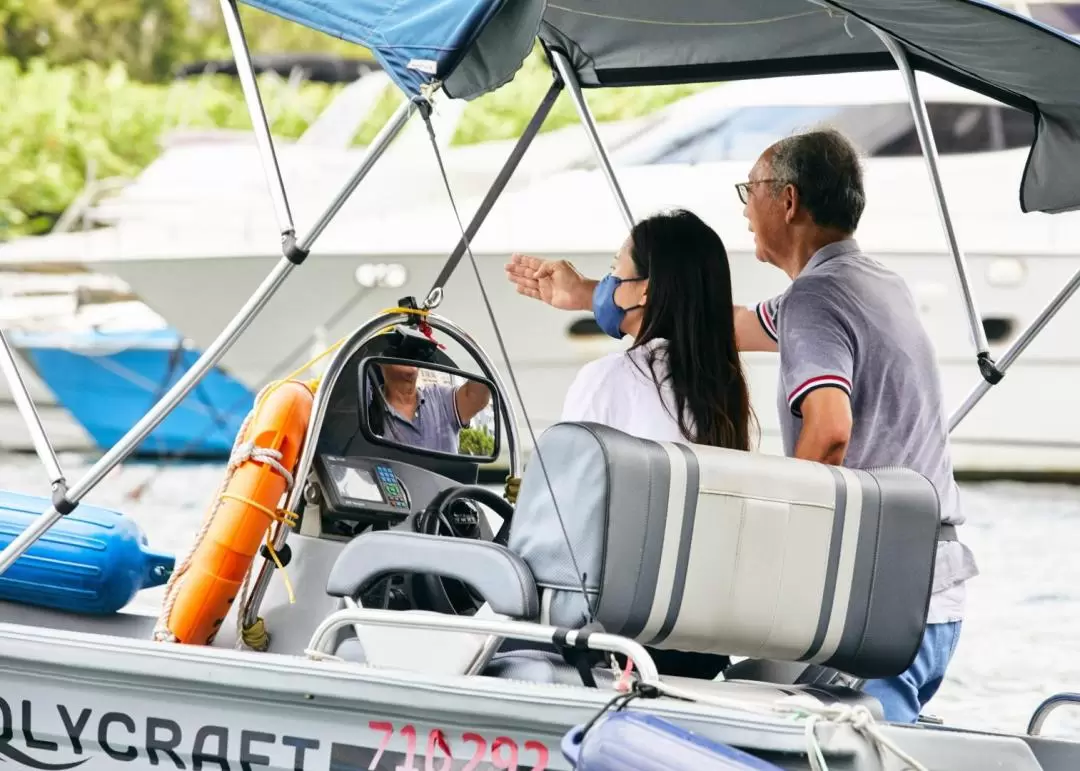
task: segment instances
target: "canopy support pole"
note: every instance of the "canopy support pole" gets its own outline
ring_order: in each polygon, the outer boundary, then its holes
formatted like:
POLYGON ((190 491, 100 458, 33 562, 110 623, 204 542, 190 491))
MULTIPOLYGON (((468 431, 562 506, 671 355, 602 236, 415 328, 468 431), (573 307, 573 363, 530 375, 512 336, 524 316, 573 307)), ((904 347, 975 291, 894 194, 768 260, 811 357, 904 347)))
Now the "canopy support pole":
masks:
MULTIPOLYGON (((1023 352, 1064 305, 1080 288, 1080 270, 1078 270, 1069 281, 1030 324, 1015 342, 1002 356, 999 367, 1003 375, 1012 364, 1023 352)), ((950 434, 989 390, 992 384, 983 379, 970 393, 963 403, 950 418, 949 428, 950 434)))
POLYGON ((241 310, 178 382, 104 455, 65 494, 55 495, 53 505, 41 514, 0 553, 0 575, 12 564, 42 535, 63 516, 73 511, 78 502, 116 466, 126 458, 187 395, 202 378, 222 357, 265 305, 296 265, 283 257, 241 310))
POLYGON ((594 118, 584 96, 575 72, 570 63, 560 51, 550 51, 560 77, 567 84, 580 120, 587 133, 597 160, 603 172, 628 229, 632 229, 635 223, 632 213, 624 195, 599 134, 594 118))
POLYGON ((219 0, 229 41, 236 62, 238 75, 256 139, 283 244, 287 248, 294 239, 295 229, 272 139, 266 114, 264 109, 248 47, 244 34, 236 0, 219 0))
POLYGON ((922 149, 944 233, 953 259, 974 342, 977 350, 977 361, 980 372, 988 385, 994 385, 1002 379, 1004 372, 995 363, 989 352, 989 347, 971 286, 965 257, 959 245, 947 204, 938 164, 937 150, 925 106, 919 91, 914 71, 901 44, 889 35, 872 25, 868 25, 882 41, 893 57, 905 81, 917 133, 922 149))
POLYGON ((43 460, 53 478, 53 505, 39 516, 0 552, 0 575, 16 561, 59 519, 74 510, 80 500, 139 445, 189 393, 221 359, 248 327, 292 271, 304 261, 312 244, 398 134, 417 107, 408 101, 398 109, 372 142, 358 170, 333 200, 310 233, 298 245, 266 119, 255 82, 254 72, 240 25, 235 0, 220 0, 249 110, 262 153, 262 158, 282 230, 283 256, 241 309, 178 382, 75 484, 67 488, 58 464, 34 410, 32 402, 17 370, 9 372, 11 352, 4 338, 0 360, 14 392, 25 398, 31 415, 20 405, 20 410, 31 428, 39 454, 47 447, 43 460), (35 425, 41 432, 40 438, 34 431, 35 425))
MULTIPOLYGON (((553 107, 562 88, 562 83, 556 79, 542 99, 529 123, 514 146, 466 229, 469 242, 473 238, 508 183, 519 164, 553 107)), ((249 627, 257 621, 260 607, 276 567, 270 559, 264 559, 241 613, 244 627, 249 627)), ((461 239, 434 283, 424 305, 430 309, 436 308, 441 300, 442 289, 466 251, 466 241, 461 239)), ((272 538, 274 548, 280 550, 285 545, 289 529, 275 522, 272 538)), ((299 505, 302 486, 298 483, 293 495, 287 502, 287 507, 299 505)), ((298 462, 301 469, 310 466, 312 449, 309 454, 306 446, 298 462)), ((327 372, 331 371, 338 359, 331 360, 327 372)), ((506 404, 508 410, 512 410, 511 404, 507 399, 506 404)), ((321 425, 321 416, 317 423, 313 421, 312 425, 321 425)))
POLYGON ((509 182, 535 137, 541 129, 563 88, 563 82, 555 79, 538 106, 529 122, 514 146, 466 228, 465 238, 460 238, 452 253, 435 280, 425 300, 425 307, 432 310, 441 303, 442 290, 466 252, 466 247, 472 240, 509 182))
POLYGON ((381 157, 392 142, 405 127, 409 119, 418 110, 417 103, 406 99, 377 134, 368 147, 367 151, 357 170, 337 194, 309 232, 302 238, 296 247, 297 251, 306 257, 314 243, 337 214, 345 203, 381 157))
POLYGON ((0 329, 0 366, 3 370, 17 408, 29 431, 36 452, 46 468, 54 494, 58 491, 61 495, 66 493, 66 481, 58 460, 22 377, 13 351, 3 331, 0 329))

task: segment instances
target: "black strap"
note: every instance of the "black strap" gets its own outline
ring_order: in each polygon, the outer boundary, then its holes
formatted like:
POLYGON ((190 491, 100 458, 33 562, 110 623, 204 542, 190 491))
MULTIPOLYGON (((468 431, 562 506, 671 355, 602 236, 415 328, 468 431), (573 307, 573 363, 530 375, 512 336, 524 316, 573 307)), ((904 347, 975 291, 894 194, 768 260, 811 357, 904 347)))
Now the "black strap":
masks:
POLYGON ((566 641, 570 630, 558 629, 553 636, 553 644, 566 663, 574 667, 577 671, 584 685, 589 688, 598 688, 592 670, 598 659, 603 660, 596 652, 589 650, 588 645, 589 631, 579 630, 572 645, 566 641))
POLYGON ((941 525, 939 530, 938 541, 957 541, 958 537, 956 527, 954 524, 949 523, 945 523, 941 525))

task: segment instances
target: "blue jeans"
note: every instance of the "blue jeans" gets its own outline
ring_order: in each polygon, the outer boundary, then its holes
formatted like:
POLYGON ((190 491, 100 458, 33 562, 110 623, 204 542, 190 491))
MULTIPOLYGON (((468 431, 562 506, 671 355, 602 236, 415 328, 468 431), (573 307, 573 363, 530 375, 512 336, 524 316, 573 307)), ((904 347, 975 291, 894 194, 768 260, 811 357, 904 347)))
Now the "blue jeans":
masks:
POLYGON ((928 625, 915 659, 906 671, 894 677, 866 681, 862 690, 880 701, 883 707, 885 720, 889 722, 906 723, 915 723, 922 707, 934 696, 941 684, 958 641, 962 621, 928 625))

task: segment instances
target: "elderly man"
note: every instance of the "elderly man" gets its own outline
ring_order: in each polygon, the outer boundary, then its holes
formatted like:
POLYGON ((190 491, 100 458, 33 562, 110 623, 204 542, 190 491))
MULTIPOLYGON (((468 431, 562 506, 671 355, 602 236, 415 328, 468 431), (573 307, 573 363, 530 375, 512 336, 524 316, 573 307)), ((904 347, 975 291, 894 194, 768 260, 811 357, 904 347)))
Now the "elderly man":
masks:
MULTIPOLYGON (((979 574, 970 550, 955 538, 955 525, 964 522, 952 467, 940 379, 934 352, 908 288, 897 275, 861 252, 853 237, 865 205, 862 171, 856 150, 836 131, 820 130, 789 137, 770 146, 754 164, 747 181, 735 185, 755 240, 757 258, 784 271, 793 280, 785 292, 750 309, 734 307, 739 350, 780 352, 778 404, 785 451, 788 456, 857 468, 903 466, 925 475, 938 490, 943 524, 926 632, 914 663, 900 676, 867 682, 863 688, 881 701, 887 720, 911 723, 938 689, 959 638, 967 579, 979 574)), ((587 310, 594 282, 583 277, 566 261, 547 262, 515 254, 506 270, 520 292, 564 309, 587 310)))
MULTIPOLYGON (((478 382, 468 381, 456 388, 435 383, 420 387, 418 383, 419 371, 418 367, 398 364, 379 364, 385 382, 377 394, 385 406, 384 424, 392 439, 407 445, 456 455, 459 451, 458 435, 461 430, 469 426, 471 420, 490 403, 491 395, 488 387, 478 382)), ((373 426, 378 434, 383 435, 378 426, 373 426)))

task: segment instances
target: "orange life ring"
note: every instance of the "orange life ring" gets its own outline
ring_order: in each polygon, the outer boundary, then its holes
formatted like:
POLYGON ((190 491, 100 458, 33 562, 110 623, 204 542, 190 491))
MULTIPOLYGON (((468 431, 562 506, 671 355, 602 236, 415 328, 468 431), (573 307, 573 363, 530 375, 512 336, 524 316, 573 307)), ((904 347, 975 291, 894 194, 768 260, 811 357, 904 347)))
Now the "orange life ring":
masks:
MULTIPOLYGON (((273 465, 249 456, 233 470, 211 513, 211 519, 189 560, 168 612, 167 628, 176 642, 191 644, 211 644, 240 590, 244 580, 281 504, 289 482, 273 465)), ((295 468, 307 429, 314 399, 312 390, 302 382, 289 380, 274 384, 256 405, 236 446, 248 445, 280 453, 277 463, 291 472, 295 468)))

